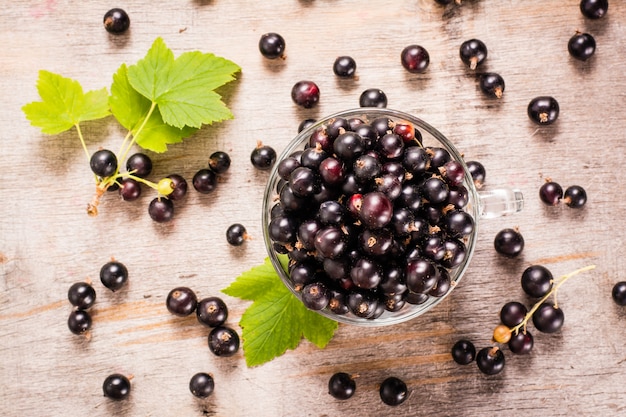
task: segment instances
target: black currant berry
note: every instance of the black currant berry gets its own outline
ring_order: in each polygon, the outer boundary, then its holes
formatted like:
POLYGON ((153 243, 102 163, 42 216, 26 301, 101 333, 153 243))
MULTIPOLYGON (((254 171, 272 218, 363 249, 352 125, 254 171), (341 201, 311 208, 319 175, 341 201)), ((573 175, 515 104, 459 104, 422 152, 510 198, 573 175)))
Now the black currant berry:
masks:
POLYGON ((334 62, 333 67, 333 71, 336 75, 340 77, 345 78, 354 77, 356 70, 356 61, 352 57, 348 56, 338 56, 334 62))
POLYGON ((591 34, 585 33, 577 33, 572 36, 568 42, 568 51, 570 55, 574 58, 578 60, 585 61, 591 57, 595 53, 596 45, 595 38, 591 34))
POLYGON ((508 342, 508 346, 511 352, 515 354, 528 354, 532 349, 534 344, 534 340, 532 334, 528 330, 522 331, 517 329, 517 333, 514 332, 508 342))
POLYGON ((174 205, 171 199, 163 197, 155 197, 150 203, 148 208, 148 212, 151 218, 156 222, 161 223, 168 222, 172 220, 174 215, 174 205))
POLYGON ((313 282, 305 285, 301 292, 302 298, 302 302, 304 306, 310 309, 315 311, 325 309, 328 305, 330 300, 330 296, 329 291, 326 285, 320 282, 313 282))
POLYGON ((514 327, 522 323, 526 316, 527 312, 527 308, 520 302, 513 301, 507 303, 502 306, 500 313, 500 317, 501 323, 508 327, 514 327))
POLYGON ((303 80, 296 83, 292 88, 291 93, 291 97, 294 103, 305 108, 310 108, 314 106, 318 103, 320 96, 320 90, 318 86, 313 81, 303 80))
POLYGON ((345 400, 350 398, 354 395, 356 388, 356 382, 352 376, 344 372, 337 372, 330 377, 328 384, 328 391, 330 395, 337 399, 341 400, 345 400))
POLYGON ((538 331, 545 333, 553 333, 558 331, 562 326, 564 322, 564 315, 563 310, 549 303, 543 302, 533 314, 532 318, 533 324, 538 331))
POLYGON ((421 73, 425 72, 430 63, 430 59, 428 51, 422 46, 418 45, 409 45, 404 48, 401 53, 401 63, 404 68, 408 71, 412 73, 421 73))
POLYGON ((196 310, 197 302, 197 297, 193 290, 187 287, 178 287, 171 290, 166 298, 166 306, 169 312, 177 316, 187 316, 191 314, 196 310))
POLYGON ((95 302, 96 298, 96 294, 95 290, 92 285, 86 282, 78 282, 71 285, 68 291, 68 299, 71 304, 79 309, 83 309, 84 310, 90 308, 95 302))
POLYGON ((306 118, 308 119, 303 120, 298 126, 297 132, 299 133, 306 129, 307 128, 315 124, 316 122, 316 120, 311 118, 306 118))
POLYGON ((408 395, 408 389, 406 383, 400 379, 392 376, 385 379, 381 384, 379 390, 379 394, 382 401, 386 404, 392 406, 397 406, 403 403, 407 399, 408 395))
POLYGON ((250 158, 252 165, 256 168, 260 170, 267 170, 271 169, 274 164, 276 160, 277 155, 275 150, 271 147, 263 144, 259 142, 252 152, 250 158))
POLYGON ((471 70, 475 70, 477 66, 481 64, 486 60, 488 52, 485 44, 481 40, 475 39, 470 39, 462 43, 459 50, 460 57, 463 63, 465 63, 471 70))
POLYGON ((609 5, 607 0, 581 0, 580 4, 580 8, 581 12, 586 18, 593 19, 597 19, 601 18, 607 14, 609 5))
POLYGON ((563 190, 561 186, 557 183, 548 179, 545 183, 543 183, 539 190, 539 196, 541 201, 545 204, 551 206, 555 206, 559 204, 563 196, 563 190))
POLYGON ((103 20, 104 27, 109 33, 116 34, 120 34, 124 32, 129 29, 130 23, 130 19, 127 13, 123 9, 117 8, 113 8, 105 13, 103 20))
POLYGON ((210 331, 208 338, 208 345, 211 352, 217 356, 222 356, 226 357, 234 355, 239 350, 240 340, 238 334, 231 328, 223 326, 219 326, 210 331))
POLYGON ((496 234, 494 241, 494 247, 497 252, 508 257, 516 257, 521 253, 524 247, 524 238, 518 230, 510 228, 505 228, 496 234))
POLYGON ((540 298, 544 296, 552 289, 553 283, 553 275, 547 268, 541 265, 531 265, 523 271, 521 278, 521 286, 524 292, 531 297, 540 298))
POLYGON ((103 390, 104 396, 113 400, 122 400, 128 397, 130 393, 131 389, 131 384, 129 379, 124 375, 115 373, 108 376, 105 380, 103 384, 103 390))
POLYGON ((200 398, 207 398, 213 393, 214 389, 214 379, 212 375, 208 373, 200 372, 192 376, 189 383, 189 390, 195 397, 200 398))
POLYGON ((103 178, 108 177, 116 173, 118 168, 118 163, 116 155, 112 151, 105 149, 101 149, 93 153, 90 159, 90 165, 92 172, 98 176, 103 178))
POLYGON ((209 168, 204 168, 197 171, 194 175, 192 181, 193 187, 199 192, 203 194, 208 194, 212 192, 216 189, 217 185, 217 174, 209 168))
POLYGON ((583 187, 575 185, 566 188, 563 197, 563 201, 568 207, 575 208, 582 208, 586 204, 587 200, 587 196, 586 192, 583 187))
POLYGON ((485 73, 480 75, 479 80, 479 87, 482 92, 487 96, 493 98, 502 98, 505 87, 505 83, 503 77, 496 73, 485 73))
POLYGON ((117 191, 124 201, 135 201, 141 196, 142 192, 141 184, 136 180, 132 178, 124 178, 119 181, 120 185, 117 191))
POLYGON ((196 308, 196 314, 198 322, 209 327, 215 328, 225 323, 228 317, 228 309, 226 303, 221 298, 214 296, 210 296, 199 301, 196 308))
POLYGON ((245 227, 242 224, 236 223, 229 226, 226 231, 226 239, 229 244, 233 246, 240 246, 249 238, 245 227))
POLYGON ((124 286, 128 279, 128 271, 125 265, 120 262, 112 260, 113 261, 108 262, 101 267, 100 274, 100 280, 104 286, 112 291, 116 291, 124 286))
POLYGON ((132 155, 127 159, 126 163, 126 167, 127 171, 135 176, 142 178, 146 178, 152 172, 153 164, 151 158, 147 155, 143 153, 139 152, 132 155))
POLYGON ((229 168, 231 164, 231 159, 229 155, 225 152, 221 151, 217 151, 212 153, 209 157, 208 165, 211 170, 217 174, 224 174, 229 168))
POLYGON ((266 33, 261 36, 258 46, 259 50, 264 57, 270 59, 276 59, 278 58, 285 59, 284 50, 285 52, 286 44, 284 38, 280 34, 276 33, 266 33))
POLYGON ((375 88, 371 88, 363 91, 359 98, 359 107, 365 107, 386 108, 388 102, 386 94, 382 90, 375 88))
POLYGON ((92 322, 91 316, 87 311, 79 309, 74 309, 69 315, 67 324, 70 331, 75 334, 79 335, 84 333, 91 328, 92 322))
POLYGON ((175 201, 181 200, 187 193, 188 188, 188 184, 184 177, 180 175, 176 174, 169 174, 166 178, 170 179, 173 185, 173 190, 168 196, 169 199, 175 201))
POLYGON ((500 372, 504 369, 505 362, 505 358, 504 354, 500 348, 496 347, 485 347, 479 351, 476 357, 477 366, 482 373, 489 375, 494 375, 500 372))
POLYGON ((612 298, 617 305, 622 306, 626 306, 626 281, 620 281, 615 284, 612 289, 612 298))
POLYGON ((474 361, 476 354, 476 350, 474 345, 471 341, 462 339, 455 342, 451 350, 452 357, 455 362, 462 365, 466 365, 474 361))
POLYGON ((466 165, 475 185, 478 190, 484 185, 486 174, 486 170, 483 164, 477 161, 466 161, 466 165))
POLYGON ((555 98, 548 96, 541 96, 531 99, 527 108, 527 114, 532 121, 539 125, 549 125, 555 122, 559 115, 560 110, 558 102, 555 98))

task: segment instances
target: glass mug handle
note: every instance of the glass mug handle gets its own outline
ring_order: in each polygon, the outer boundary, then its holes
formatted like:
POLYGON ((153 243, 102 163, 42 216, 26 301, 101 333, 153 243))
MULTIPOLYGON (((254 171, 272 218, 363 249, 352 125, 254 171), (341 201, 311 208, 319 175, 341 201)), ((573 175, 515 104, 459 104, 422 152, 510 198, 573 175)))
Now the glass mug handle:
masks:
POLYGON ((478 191, 479 201, 479 212, 481 218, 495 218, 519 212, 523 209, 524 203, 523 195, 521 191, 517 189, 504 188, 492 190, 478 191))

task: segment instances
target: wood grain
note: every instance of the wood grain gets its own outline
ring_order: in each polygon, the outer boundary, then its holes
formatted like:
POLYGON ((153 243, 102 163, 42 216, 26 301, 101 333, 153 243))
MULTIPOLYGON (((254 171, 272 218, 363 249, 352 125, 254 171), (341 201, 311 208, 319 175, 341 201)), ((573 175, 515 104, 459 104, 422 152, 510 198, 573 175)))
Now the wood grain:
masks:
MULTIPOLYGON (((161 1, 129 0, 123 5, 132 20, 130 32, 117 38, 104 32, 101 18, 111 5, 105 1, 26 0, 0 3, 1 75, 2 79, 0 177, 0 410, 4 416, 195 416, 361 416, 378 415, 487 416, 511 414, 529 416, 616 416, 625 415, 626 311, 610 301, 613 283, 626 279, 626 233, 623 218, 625 188, 621 173, 626 162, 625 124, 626 84, 624 73, 626 4, 612 0, 607 17, 596 21, 584 20, 576 1, 463 0, 461 5, 442 6, 427 0, 323 0, 225 1, 211 0, 161 1), (221 295, 232 309, 229 321, 234 327, 248 304, 220 293, 238 274, 262 262, 265 256, 260 217, 266 174, 255 171, 248 158, 258 139, 280 151, 295 134, 299 121, 358 106, 359 93, 369 87, 382 88, 390 98, 388 107, 413 113, 443 131, 469 159, 480 160, 488 169, 486 188, 519 187, 527 200, 520 214, 481 222, 473 262, 453 295, 424 316, 394 327, 362 328, 342 325, 328 347, 322 350, 305 341, 300 347, 265 365, 247 369, 242 352, 231 358, 215 358, 206 347, 207 330, 190 319, 173 318, 164 307, 165 296, 175 285, 190 285, 200 296, 221 295), (147 216, 148 192, 136 203, 124 203, 113 193, 103 198, 98 218, 89 218, 84 211, 95 190, 89 168, 74 131, 48 138, 29 125, 20 108, 36 98, 37 70, 46 69, 80 81, 86 90, 105 87, 120 64, 137 62, 159 35, 176 54, 199 49, 232 59, 243 68, 238 80, 220 91, 236 119, 205 128, 164 154, 153 154, 155 178, 176 172, 190 179, 215 149, 229 152, 234 163, 215 192, 206 196, 191 191, 170 224, 157 225, 147 216), (588 264, 597 264, 596 271, 571 279, 558 293, 567 320, 559 334, 535 334, 535 349, 526 357, 508 354, 505 372, 489 378, 472 366, 462 367, 451 361, 449 349, 458 338, 470 338, 478 347, 487 346, 501 306, 512 299, 528 302, 518 283, 523 269, 534 263, 545 264, 558 276, 588 264), (457 57, 460 43, 476 36, 490 48, 485 70, 501 73, 507 83, 503 99, 486 100, 477 88, 476 77, 457 57), (67 330, 67 290, 74 281, 93 279, 98 296, 90 339, 74 336, 67 330), (579 184, 586 188, 590 200, 583 210, 544 207, 536 192, 547 176, 565 186, 579 184), (525 114, 530 98, 553 94, 562 106, 557 124, 537 129, 525 114), (500 228, 518 226, 527 240, 522 258, 502 259, 493 249, 493 238, 500 228), (99 267, 113 256, 126 264, 130 272, 129 286, 114 294, 97 283, 99 267), (391 374, 403 378, 411 388, 410 398, 396 409, 385 406, 378 397, 378 383, 391 374), (114 371, 134 375, 130 400, 114 404, 102 397, 101 385, 106 375, 114 371), (327 395, 328 377, 337 370, 359 374, 356 396, 342 403, 327 395), (401 49, 416 42, 430 51, 431 64, 426 74, 408 74, 398 62, 401 49), (316 81, 322 91, 319 106, 307 111, 291 103, 290 87, 302 78, 316 81), (568 57, 567 41, 577 30, 592 33, 598 42, 595 57, 583 63, 568 57), (287 60, 267 61, 257 51, 260 34, 277 31, 287 39, 287 60), (206 401, 196 401, 188 391, 189 377, 200 370, 215 374, 216 392, 206 401), (357 80, 338 80, 331 71, 337 55, 352 55, 357 62, 357 80), (241 248, 230 248, 223 237, 228 224, 244 223, 254 238, 241 248)), ((111 118, 84 125, 89 148, 117 147, 124 133, 111 118)))

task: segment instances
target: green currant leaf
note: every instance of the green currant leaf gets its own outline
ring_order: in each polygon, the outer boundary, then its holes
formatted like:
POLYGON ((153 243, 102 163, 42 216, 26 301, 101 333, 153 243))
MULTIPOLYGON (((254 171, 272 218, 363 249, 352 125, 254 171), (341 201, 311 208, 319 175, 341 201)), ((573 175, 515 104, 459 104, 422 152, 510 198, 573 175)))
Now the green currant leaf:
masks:
POLYGON ((235 281, 231 283, 228 287, 222 290, 225 294, 245 300, 254 300, 269 292, 281 289, 276 287, 284 287, 277 274, 269 258, 266 258, 263 264, 254 267, 238 276, 235 281))
POLYGON ((76 81, 41 69, 37 83, 37 89, 42 101, 32 102, 25 105, 21 108, 32 125, 40 128, 44 134, 57 134, 70 129, 81 122, 103 118, 110 114, 107 100, 108 96, 106 88, 84 92, 80 84, 76 81))
POLYGON ((199 128, 204 125, 234 117, 214 89, 235 79, 234 74, 241 70, 239 66, 228 60, 209 53, 202 53, 197 51, 184 53, 176 59, 171 51, 161 38, 157 38, 144 58, 128 68, 128 79, 132 87, 151 101, 158 104, 164 123, 180 128, 187 126, 199 128))

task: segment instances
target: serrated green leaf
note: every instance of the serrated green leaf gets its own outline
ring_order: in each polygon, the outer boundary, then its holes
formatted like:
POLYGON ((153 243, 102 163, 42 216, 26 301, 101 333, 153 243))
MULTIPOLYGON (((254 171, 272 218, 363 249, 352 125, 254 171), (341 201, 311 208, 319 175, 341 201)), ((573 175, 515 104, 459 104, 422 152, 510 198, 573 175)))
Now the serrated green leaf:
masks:
POLYGON ((245 300, 254 300, 264 295, 265 293, 274 291, 276 289, 281 290, 274 287, 284 287, 277 274, 269 258, 266 258, 263 264, 254 267, 249 270, 242 273, 226 288, 221 291, 225 294, 245 300))
MULTIPOLYGON (((137 138, 136 143, 142 148, 156 152, 165 152, 167 149, 167 145, 181 142, 185 138, 190 136, 199 129, 188 127, 178 128, 164 123, 158 108, 151 114, 149 121, 144 126, 140 134, 137 138)), ((132 133, 137 133, 135 128, 132 133)))
POLYGON ((311 310, 305 310, 303 320, 307 325, 303 327, 303 336, 319 348, 324 348, 329 343, 338 327, 338 322, 329 319, 311 310))
POLYGON ((180 128, 187 126, 199 128, 203 125, 232 118, 233 116, 214 89, 235 79, 234 74, 240 70, 239 65, 210 53, 192 52, 183 53, 177 60, 161 38, 157 38, 145 57, 132 66, 128 68, 128 80, 133 88, 153 102, 157 103, 165 123, 180 128))
POLYGON ((32 125, 40 128, 44 134, 57 134, 70 129, 80 122, 104 118, 110 114, 108 103, 108 93, 106 89, 94 90, 84 93, 80 84, 76 81, 41 69, 37 83, 37 89, 42 101, 28 103, 21 108, 32 125))

